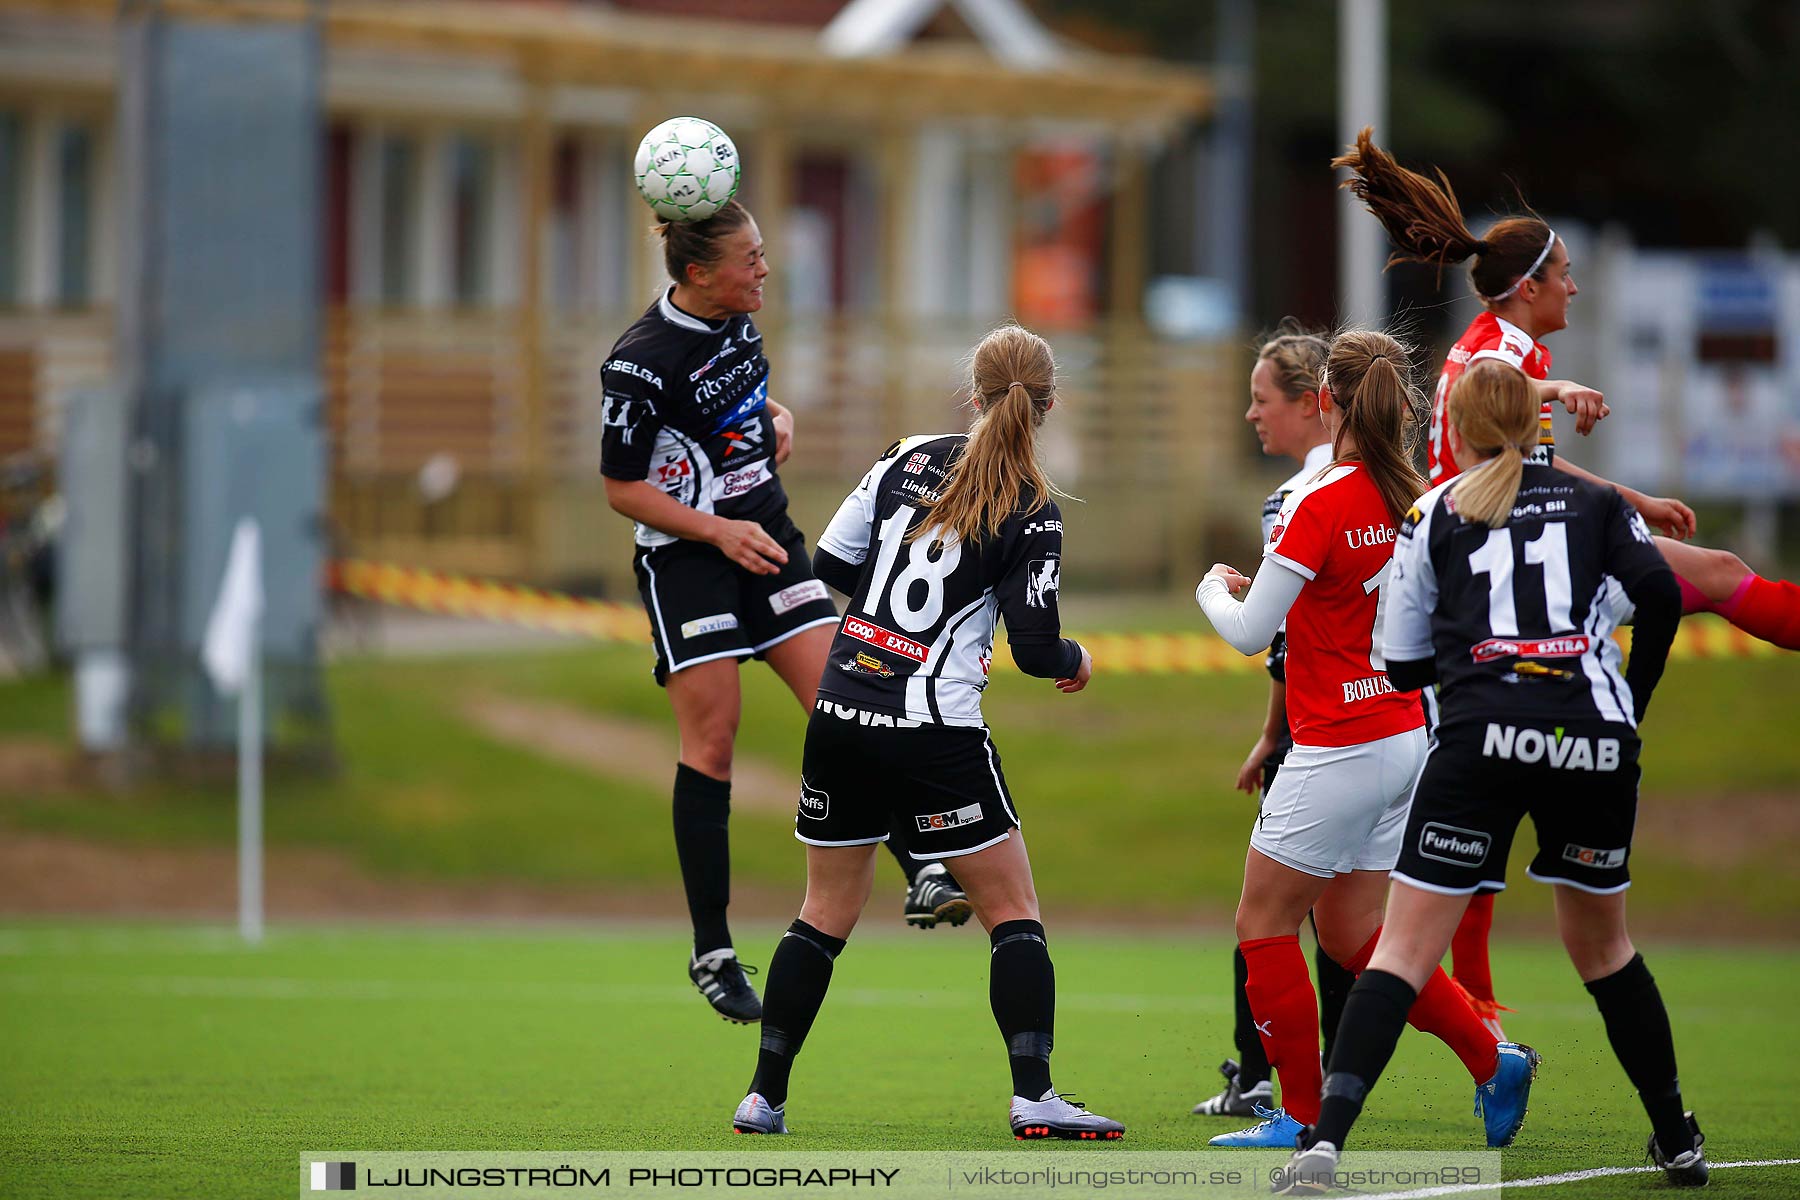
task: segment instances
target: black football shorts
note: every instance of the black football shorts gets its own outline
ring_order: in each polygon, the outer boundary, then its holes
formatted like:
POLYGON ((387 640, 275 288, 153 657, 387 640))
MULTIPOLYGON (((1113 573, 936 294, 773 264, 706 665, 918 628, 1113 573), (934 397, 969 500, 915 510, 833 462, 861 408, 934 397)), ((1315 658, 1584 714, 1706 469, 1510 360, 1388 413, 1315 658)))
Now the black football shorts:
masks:
POLYGON ((634 564, 640 594, 650 621, 656 650, 655 679, 664 685, 669 673, 716 659, 754 657, 808 628, 836 623, 838 615, 825 584, 813 576, 804 536, 785 516, 764 526, 788 554, 788 561, 776 575, 756 575, 742 568, 709 543, 685 540, 637 551, 634 564))
POLYGON ((1640 742, 1629 726, 1597 721, 1558 727, 1513 720, 1489 720, 1440 727, 1417 784, 1394 878, 1428 890, 1451 895, 1504 889, 1510 847, 1521 819, 1529 814, 1537 832, 1538 850, 1527 871, 1530 878, 1598 894, 1617 893, 1629 886, 1628 860, 1636 813, 1640 742))
POLYGON ((1002 772, 1000 756, 985 728, 939 726, 876 713, 820 696, 810 719, 804 746, 801 785, 796 818, 796 837, 806 844, 821 846, 867 845, 888 840, 890 828, 904 828, 907 852, 918 861, 954 858, 996 845, 1020 824, 1002 772))

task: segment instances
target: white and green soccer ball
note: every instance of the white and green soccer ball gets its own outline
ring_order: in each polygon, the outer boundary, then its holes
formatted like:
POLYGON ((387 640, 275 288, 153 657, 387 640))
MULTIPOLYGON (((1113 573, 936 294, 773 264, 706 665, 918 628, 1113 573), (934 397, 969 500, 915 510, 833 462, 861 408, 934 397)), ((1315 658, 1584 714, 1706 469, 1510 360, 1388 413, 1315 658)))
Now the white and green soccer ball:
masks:
POLYGON ((737 192, 740 176, 740 161, 733 141, 717 126, 699 117, 681 116, 663 122, 651 130, 640 143, 634 161, 634 174, 639 193, 661 219, 678 222, 700 221, 713 216, 737 192))

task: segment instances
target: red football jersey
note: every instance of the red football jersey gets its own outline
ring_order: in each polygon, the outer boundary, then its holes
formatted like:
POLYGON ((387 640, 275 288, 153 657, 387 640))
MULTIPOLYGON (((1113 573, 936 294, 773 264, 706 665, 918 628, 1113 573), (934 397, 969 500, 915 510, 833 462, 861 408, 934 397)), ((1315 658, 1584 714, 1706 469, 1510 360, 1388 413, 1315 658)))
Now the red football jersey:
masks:
POLYGON ((1383 610, 1381 594, 1388 575, 1397 530, 1364 466, 1354 462, 1334 465, 1287 497, 1263 554, 1308 579, 1287 616, 1287 710, 1294 742, 1312 746, 1346 746, 1377 740, 1421 727, 1425 720, 1418 694, 1396 692, 1389 683, 1378 647, 1383 610))
MULTIPOLYGON (((1518 327, 1485 311, 1472 323, 1449 353, 1435 395, 1430 423, 1428 456, 1429 478, 1434 486, 1460 473, 1449 452, 1447 440, 1448 419, 1446 403, 1449 389, 1470 363, 1480 357, 1495 357, 1523 370, 1532 380, 1548 379, 1551 361, 1550 351, 1518 327)), ((1539 453, 1530 460, 1548 464, 1554 453, 1551 401, 1545 400, 1541 408, 1539 453)))

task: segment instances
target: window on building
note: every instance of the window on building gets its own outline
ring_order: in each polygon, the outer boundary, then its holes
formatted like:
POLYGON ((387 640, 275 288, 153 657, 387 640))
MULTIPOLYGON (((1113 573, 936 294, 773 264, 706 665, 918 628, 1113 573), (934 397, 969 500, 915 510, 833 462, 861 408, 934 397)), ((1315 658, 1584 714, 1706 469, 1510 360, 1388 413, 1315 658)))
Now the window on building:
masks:
POLYGON ((57 244, 57 301, 62 307, 77 308, 90 304, 92 292, 92 270, 95 137, 90 126, 71 124, 60 129, 57 141, 58 192, 60 209, 57 244))
POLYGON ((352 171, 352 135, 349 126, 334 123, 329 128, 325 144, 325 175, 323 225, 323 284, 327 303, 340 306, 348 301, 350 290, 350 234, 352 215, 351 183, 352 171))
POLYGON ((556 143, 553 158, 548 252, 549 294, 553 306, 566 311, 582 307, 582 240, 583 225, 582 146, 575 138, 564 137, 556 143))
POLYGON ((1017 255, 1013 278, 1013 308, 1021 320, 1031 324, 1075 326, 1092 321, 1100 312, 1107 233, 1107 204, 1102 157, 1084 145, 1038 146, 1019 153, 1014 163, 1014 194, 1030 199, 1019 206, 1016 234, 1017 255))
POLYGON ((390 134, 382 137, 379 156, 380 238, 380 267, 379 296, 382 304, 403 305, 413 300, 416 285, 418 253, 414 238, 419 184, 419 151, 417 142, 410 137, 390 134))
POLYGON ((452 296, 457 305, 474 305, 488 302, 493 296, 492 277, 495 154, 491 143, 460 135, 452 142, 452 296))
POLYGON ((785 232, 787 236, 785 290, 790 307, 797 313, 837 313, 871 305, 878 301, 879 272, 854 266, 879 261, 879 244, 871 216, 877 207, 865 165, 847 152, 819 150, 800 154, 793 169, 794 200, 785 232))
POLYGON ((22 203, 24 180, 24 120, 18 112, 0 111, 0 306, 16 306, 21 299, 20 266, 22 203))

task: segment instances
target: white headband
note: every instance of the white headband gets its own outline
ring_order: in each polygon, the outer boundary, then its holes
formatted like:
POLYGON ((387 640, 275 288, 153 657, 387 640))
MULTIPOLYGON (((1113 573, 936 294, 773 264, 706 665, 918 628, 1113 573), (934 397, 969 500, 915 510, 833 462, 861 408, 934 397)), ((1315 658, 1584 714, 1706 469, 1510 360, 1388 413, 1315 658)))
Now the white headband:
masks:
POLYGON ((1497 302, 1505 299, 1517 291, 1525 280, 1534 276, 1543 264, 1554 246, 1557 236, 1552 228, 1545 246, 1529 268, 1509 287, 1504 291, 1495 295, 1484 297, 1488 301, 1497 302))

